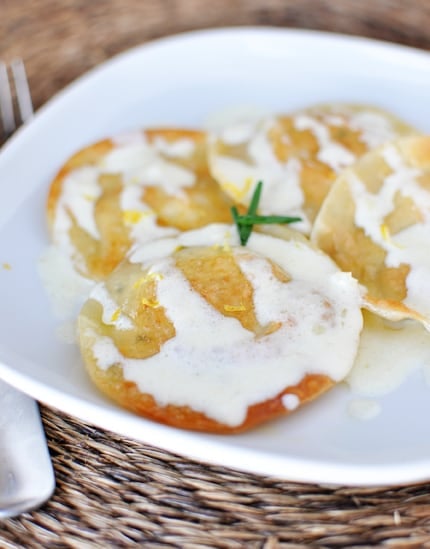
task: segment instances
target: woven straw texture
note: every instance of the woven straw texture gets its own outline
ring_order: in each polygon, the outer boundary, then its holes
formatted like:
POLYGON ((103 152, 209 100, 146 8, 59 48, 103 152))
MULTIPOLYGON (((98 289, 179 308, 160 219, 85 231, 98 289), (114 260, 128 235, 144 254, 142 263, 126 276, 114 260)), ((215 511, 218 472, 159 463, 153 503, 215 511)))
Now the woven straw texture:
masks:
MULTIPOLYGON (((197 463, 93 427, 42 405, 42 414, 56 473, 57 488, 52 499, 39 510, 2 522, 0 530, 0 548, 70 547, 75 548, 125 547, 136 545, 148 547, 227 548, 369 547, 380 546, 413 548, 430 547, 430 484, 383 489, 335 488, 296 484, 197 463)), ((0 0, 0 59, 7 61, 18 55, 25 59, 35 106, 39 107, 56 92, 85 71, 121 51, 154 38, 191 29, 245 24, 313 28, 379 38, 430 49, 430 3, 426 0, 407 2, 399 0, 220 0, 210 3, 203 0, 82 0, 0 0)))

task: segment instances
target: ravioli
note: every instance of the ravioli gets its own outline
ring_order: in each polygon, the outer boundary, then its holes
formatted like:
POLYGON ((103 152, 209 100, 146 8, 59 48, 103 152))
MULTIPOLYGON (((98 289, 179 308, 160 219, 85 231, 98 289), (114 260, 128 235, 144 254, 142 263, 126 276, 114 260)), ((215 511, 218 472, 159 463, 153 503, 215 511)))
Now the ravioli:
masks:
POLYGON ((239 432, 291 411, 322 394, 346 376, 353 364, 362 327, 361 291, 356 281, 347 273, 342 273, 328 257, 291 232, 288 240, 253 232, 246 247, 240 246, 235 227, 221 224, 213 225, 147 244, 135 249, 106 279, 95 287, 82 309, 79 318, 79 337, 81 351, 90 376, 102 392, 127 409, 152 419, 181 428, 218 433, 239 432))
POLYGON ((264 181, 265 191, 261 203, 261 213, 267 214, 291 215, 301 217, 302 221, 294 224, 294 228, 308 235, 314 220, 333 182, 341 171, 352 164, 367 151, 395 137, 415 133, 414 129, 391 114, 375 107, 337 103, 315 106, 291 114, 281 115, 250 122, 241 122, 226 126, 212 135, 209 153, 210 171, 222 188, 235 201, 248 207, 256 184, 260 180, 264 181))
POLYGON ((384 145, 376 150, 368 153, 351 168, 342 173, 332 188, 315 222, 311 238, 315 244, 333 258, 342 270, 349 271, 367 288, 366 302, 369 309, 392 320, 407 318, 418 319, 430 330, 430 256, 428 252, 428 244, 430 240, 430 136, 409 136, 384 145))
POLYGON ((210 175, 206 158, 206 136, 204 132, 176 129, 153 129, 98 142, 78 152, 65 163, 51 184, 47 205, 49 225, 54 243, 71 258, 75 267, 82 275, 95 280, 103 279, 124 257, 131 246, 182 231, 199 227, 211 222, 230 222, 230 202, 210 175))

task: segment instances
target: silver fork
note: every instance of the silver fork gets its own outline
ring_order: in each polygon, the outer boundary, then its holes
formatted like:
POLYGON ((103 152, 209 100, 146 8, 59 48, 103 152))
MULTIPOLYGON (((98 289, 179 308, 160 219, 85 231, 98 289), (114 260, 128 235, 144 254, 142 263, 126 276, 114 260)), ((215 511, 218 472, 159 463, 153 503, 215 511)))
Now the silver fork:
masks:
MULTIPOLYGON (((8 68, 5 63, 0 61, 0 112, 3 128, 3 135, 6 140, 16 129, 18 125, 16 119, 14 111, 13 91, 8 73, 8 68)), ((32 101, 24 64, 21 59, 14 59, 10 65, 10 70, 12 74, 19 114, 20 123, 24 123, 32 117, 33 113, 32 101)))
MULTIPOLYGON (((51 496, 55 487, 55 479, 37 402, 0 380, 0 518, 10 517, 38 507, 51 496)), ((30 119, 33 113, 32 103, 24 65, 21 59, 15 59, 8 68, 5 63, 0 62, 0 115, 4 141, 23 123, 30 119), (15 102, 20 116, 15 116, 15 102)))

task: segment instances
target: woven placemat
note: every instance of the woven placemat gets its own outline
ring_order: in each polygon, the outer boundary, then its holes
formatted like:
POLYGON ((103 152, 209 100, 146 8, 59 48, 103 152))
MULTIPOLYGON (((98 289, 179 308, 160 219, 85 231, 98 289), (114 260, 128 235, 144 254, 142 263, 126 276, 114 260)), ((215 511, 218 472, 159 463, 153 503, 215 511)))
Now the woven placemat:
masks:
POLYGON ((389 546, 414 548, 430 546, 430 484, 388 489, 362 488, 333 488, 291 483, 238 472, 221 467, 203 465, 90 426, 47 408, 43 408, 43 417, 57 478, 57 489, 52 499, 40 510, 4 522, 0 537, 7 547, 119 547, 141 542, 146 547, 256 547, 268 549, 278 547, 331 547, 375 545, 389 542, 389 546))
MULTIPOLYGON (((42 415, 56 474, 57 486, 54 496, 41 509, 0 523, 0 548, 70 547, 77 548, 124 547, 138 544, 148 547, 252 547, 270 548, 327 547, 430 547, 430 484, 384 489, 333 488, 291 483, 198 463, 99 429, 42 405, 42 415)), ((430 3, 426 0, 415 0, 413 4, 399 0, 222 0, 210 3, 204 0, 68 0, 0 0, 0 59, 7 61, 18 55, 25 59, 35 105, 39 107, 55 93, 88 69, 119 52, 154 38, 191 29, 244 24, 313 28, 378 38, 430 49, 430 3)))

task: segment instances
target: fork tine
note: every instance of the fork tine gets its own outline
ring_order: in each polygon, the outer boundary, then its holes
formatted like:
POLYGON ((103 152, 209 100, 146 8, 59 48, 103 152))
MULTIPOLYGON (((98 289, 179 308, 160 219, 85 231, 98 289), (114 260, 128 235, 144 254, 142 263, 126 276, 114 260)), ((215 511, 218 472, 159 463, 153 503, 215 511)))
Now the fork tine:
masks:
POLYGON ((14 114, 12 97, 6 64, 0 61, 0 114, 2 121, 4 134, 7 136, 12 133, 16 127, 14 114))
POLYGON ((33 108, 29 86, 24 64, 22 59, 14 59, 11 63, 11 68, 14 80, 17 100, 20 113, 21 122, 27 121, 33 114, 33 108))

